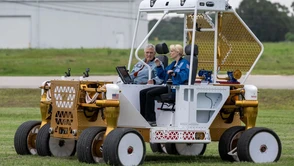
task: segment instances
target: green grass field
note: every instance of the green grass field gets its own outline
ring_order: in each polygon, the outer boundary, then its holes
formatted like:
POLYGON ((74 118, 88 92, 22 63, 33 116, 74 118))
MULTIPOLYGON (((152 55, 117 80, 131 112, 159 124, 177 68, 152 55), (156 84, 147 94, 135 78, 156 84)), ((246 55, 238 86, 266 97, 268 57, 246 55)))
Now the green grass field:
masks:
MULTIPOLYGON (((240 163, 223 162, 218 155, 217 142, 213 142, 207 146, 207 149, 203 156, 195 157, 190 157, 170 155, 156 154, 152 153, 148 144, 146 145, 147 149, 147 153, 144 165, 149 165, 168 166, 173 165, 177 166, 199 165, 203 166, 226 165, 275 165, 292 166, 294 161, 294 147, 293 143, 294 137, 294 128, 293 124, 294 112, 294 103, 293 105, 294 90, 275 90, 261 89, 259 92, 259 114, 257 120, 257 126, 271 128, 277 133, 281 140, 282 144, 282 154, 279 162, 275 163, 258 164, 242 162, 240 163)), ((79 163, 76 156, 64 158, 32 156, 20 156, 15 153, 13 141, 15 132, 19 125, 28 120, 41 120, 38 106, 40 98, 40 89, 0 89, 0 130, 0 165, 6 166, 15 165, 31 166, 50 165, 66 166, 69 165, 73 166, 88 165, 90 164, 79 163)), ((102 166, 106 164, 98 164, 102 166)))
MULTIPOLYGON (((127 66, 130 52, 130 49, 85 49, 82 48, 78 49, 24 49, 16 50, 0 49, 0 76, 56 76, 63 75, 67 68, 71 68, 72 75, 80 77, 86 68, 90 68, 90 75, 116 75, 115 66, 123 65, 127 66)), ((284 42, 282 43, 264 43, 265 48, 264 53, 254 69, 252 74, 283 75, 294 75, 294 66, 292 63, 294 60, 294 43, 288 42, 289 43, 284 42)), ((178 43, 182 43, 178 41, 166 41, 167 45, 178 43)), ((133 59, 132 63, 134 64, 138 60, 133 59)), ((142 49, 139 54, 143 57, 142 49)), ((162 42, 158 40, 155 44, 162 42)))

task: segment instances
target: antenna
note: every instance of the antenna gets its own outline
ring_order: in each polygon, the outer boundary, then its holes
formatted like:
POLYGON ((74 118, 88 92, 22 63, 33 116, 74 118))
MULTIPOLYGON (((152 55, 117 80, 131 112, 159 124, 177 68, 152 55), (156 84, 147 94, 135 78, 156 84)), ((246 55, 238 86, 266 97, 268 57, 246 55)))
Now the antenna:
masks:
POLYGON ((70 74, 71 68, 70 69, 69 67, 67 72, 65 72, 65 77, 70 77, 72 75, 70 74))
POLYGON ((83 78, 88 77, 89 77, 90 68, 86 68, 86 70, 87 71, 83 72, 83 78))

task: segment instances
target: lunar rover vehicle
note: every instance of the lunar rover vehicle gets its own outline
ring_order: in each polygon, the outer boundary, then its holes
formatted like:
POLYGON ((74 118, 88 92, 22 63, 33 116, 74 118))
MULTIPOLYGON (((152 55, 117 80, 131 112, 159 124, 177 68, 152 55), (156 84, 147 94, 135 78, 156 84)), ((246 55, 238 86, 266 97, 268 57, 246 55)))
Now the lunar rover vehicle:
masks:
MULTIPOLYGON (((210 142, 219 141, 218 152, 223 161, 242 161, 260 163, 279 161, 282 149, 280 139, 274 131, 268 128, 255 126, 258 113, 258 90, 256 86, 244 84, 246 80, 261 56, 264 48, 262 44, 238 15, 230 6, 227 0, 142 0, 139 6, 136 24, 129 61, 126 65, 129 71, 133 60, 142 61, 138 55, 139 50, 143 48, 151 34, 157 29, 162 20, 172 14, 176 14, 182 16, 184 20, 184 31, 179 33, 183 34, 183 47, 190 47, 190 51, 186 52, 186 56, 190 58, 190 69, 188 85, 170 86, 175 92, 175 99, 156 101, 156 108, 157 126, 153 127, 140 115, 139 90, 153 86, 167 86, 165 85, 143 85, 119 83, 101 80, 91 80, 91 76, 80 79, 72 79, 68 78, 45 81, 40 88, 42 92, 40 103, 41 121, 27 121, 20 125, 15 134, 14 144, 17 154, 24 155, 29 154, 43 156, 54 156, 59 157, 77 155, 79 162, 92 163, 106 163, 112 165, 138 165, 143 164, 146 154, 146 142, 150 144, 152 151, 176 155, 188 155, 192 156, 203 155, 210 142), (136 47, 137 34, 140 33, 139 24, 142 20, 146 21, 146 14, 156 14, 161 16, 142 41, 136 47)), ((167 51, 157 53, 164 55, 167 51)), ((151 78, 151 70, 149 70, 149 78, 151 78)))

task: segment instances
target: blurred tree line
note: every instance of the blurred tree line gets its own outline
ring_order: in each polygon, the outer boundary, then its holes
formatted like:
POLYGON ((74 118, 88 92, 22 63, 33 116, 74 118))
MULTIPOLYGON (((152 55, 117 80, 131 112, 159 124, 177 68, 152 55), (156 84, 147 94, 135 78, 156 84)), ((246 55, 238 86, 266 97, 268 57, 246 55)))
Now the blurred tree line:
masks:
MULTIPOLYGON (((290 41, 294 41, 294 16, 293 12, 291 13, 289 9, 285 6, 278 3, 273 3, 267 0, 243 0, 240 4, 236 11, 246 24, 261 41, 266 42, 290 41)), ((150 39, 155 40, 183 40, 183 19, 178 17, 170 17, 162 21, 155 30, 150 37, 150 39)), ((153 26, 157 20, 155 18, 149 22, 149 31, 153 26)), ((291 6, 294 12, 294 0, 291 6)))

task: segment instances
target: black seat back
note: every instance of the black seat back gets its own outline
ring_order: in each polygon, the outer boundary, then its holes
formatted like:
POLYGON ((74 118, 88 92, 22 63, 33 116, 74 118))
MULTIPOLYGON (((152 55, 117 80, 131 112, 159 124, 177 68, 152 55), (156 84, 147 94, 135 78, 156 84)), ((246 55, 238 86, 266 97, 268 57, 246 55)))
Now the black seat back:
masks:
POLYGON ((191 53, 191 49, 192 47, 191 45, 187 45, 185 48, 185 54, 186 54, 184 58, 190 62, 190 60, 191 54, 193 57, 193 64, 192 68, 190 65, 190 73, 192 70, 192 75, 191 84, 192 86, 195 82, 196 76, 197 75, 198 61, 198 46, 196 45, 194 45, 194 49, 193 53, 191 53))
POLYGON ((158 58, 163 64, 165 68, 168 64, 168 58, 165 54, 169 53, 169 50, 167 45, 165 44, 167 43, 160 43, 162 44, 157 44, 155 47, 156 53, 159 54, 155 57, 158 58))

